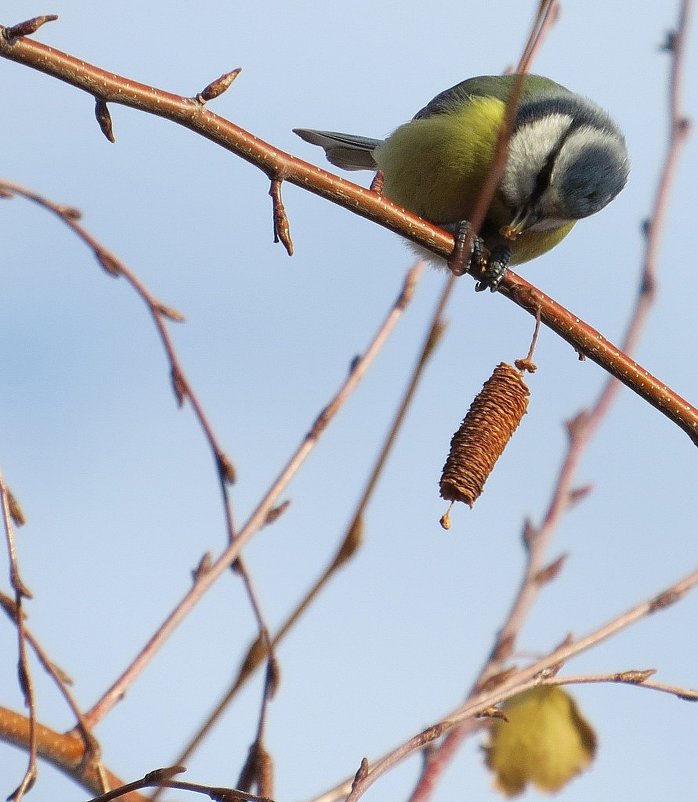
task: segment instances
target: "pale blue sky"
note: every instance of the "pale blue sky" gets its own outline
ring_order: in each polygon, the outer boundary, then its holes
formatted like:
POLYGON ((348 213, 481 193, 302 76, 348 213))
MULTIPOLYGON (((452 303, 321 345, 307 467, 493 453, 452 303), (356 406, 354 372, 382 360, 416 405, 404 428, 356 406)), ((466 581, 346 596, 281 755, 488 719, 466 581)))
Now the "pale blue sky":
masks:
MULTIPOLYGON (((291 259, 272 241, 267 179, 259 171, 182 127, 114 106, 115 146, 98 133, 89 96, 17 65, 0 60, 3 117, 0 132, 1 176, 84 210, 84 223, 163 299, 188 317, 173 333, 182 361, 239 473, 232 499, 242 522, 367 343, 398 290, 411 255, 396 236, 292 186, 283 188, 297 254, 291 259)), ((105 276, 86 249, 62 225, 20 200, 0 205, 2 243, 0 467, 28 514, 18 542, 24 579, 34 592, 28 622, 54 659, 74 677, 77 698, 88 708, 140 648, 187 587, 202 551, 222 548, 224 531, 212 461, 190 410, 175 408, 163 355, 144 307, 124 283, 105 276)), ((594 399, 606 376, 548 331, 540 337, 529 413, 474 510, 457 509, 449 534, 439 528, 438 478, 453 430, 496 363, 526 354, 532 319, 499 296, 476 295, 464 279, 449 308, 450 330, 431 364, 367 516, 365 545, 279 651, 283 683, 270 711, 267 742, 276 762, 278 802, 307 800, 456 707, 486 655, 520 577, 522 521, 540 519, 565 447, 564 421, 594 399)), ((266 140, 322 165, 321 153, 290 133, 298 125, 381 136, 408 119, 439 91, 471 75, 500 72, 518 59, 535 3, 508 0, 487 4, 438 0, 424 5, 357 0, 340 8, 308 2, 231 2, 102 4, 57 0, 49 10, 5 0, 0 21, 5 25, 46 10, 61 15, 36 38, 115 72, 189 96, 226 70, 244 67, 234 87, 210 107, 266 140)), ((674 581, 698 564, 693 507, 696 452, 686 435, 630 392, 624 390, 581 464, 578 481, 596 489, 564 519, 551 555, 570 554, 564 573, 541 597, 520 640, 527 652, 547 651, 570 631, 579 636, 674 581)), ((616 341, 635 298, 643 244, 639 225, 649 212, 665 142, 668 57, 658 50, 675 21, 678 5, 567 1, 534 69, 601 103, 626 131, 633 171, 626 190, 603 213, 582 223, 559 248, 522 270, 523 275, 616 341)), ((444 280, 429 270, 387 348, 290 488, 288 514, 255 539, 246 553, 271 625, 277 625, 333 553, 385 432, 444 280)), ((171 762, 225 687, 255 629, 237 578, 222 579, 98 731, 107 764, 127 780, 171 762)), ((565 800, 691 798, 698 786, 696 706, 638 689, 595 685, 574 691, 601 736, 594 768, 563 791, 565 800)), ((661 252, 660 290, 636 358, 689 400, 697 400, 695 271, 698 150, 694 137, 683 154, 661 252)), ((697 687, 696 594, 569 664, 573 673, 656 667, 663 681, 697 687)), ((261 687, 253 682, 189 765, 188 780, 233 785, 253 734, 261 687)), ((439 801, 496 799, 474 741, 464 748, 434 798, 439 801)), ((0 624, 0 704, 19 708, 12 629, 0 624)), ((416 758, 375 785, 366 800, 405 800, 419 766, 416 758)), ((40 720, 59 729, 72 726, 69 714, 36 669, 40 720)), ((84 793, 45 767, 33 799, 83 799, 84 793)), ((698 37, 693 22, 685 87, 685 112, 698 115, 698 37)), ((3 746, 0 761, 5 795, 20 778, 25 756, 3 746)))

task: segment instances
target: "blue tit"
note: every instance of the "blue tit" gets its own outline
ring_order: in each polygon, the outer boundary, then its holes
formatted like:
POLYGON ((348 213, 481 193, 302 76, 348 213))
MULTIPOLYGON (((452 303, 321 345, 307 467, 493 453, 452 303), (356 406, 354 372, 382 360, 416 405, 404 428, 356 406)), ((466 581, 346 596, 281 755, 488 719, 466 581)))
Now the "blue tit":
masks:
MULTIPOLYGON (((576 221, 602 210, 622 189, 628 177, 629 163, 624 137, 618 126, 598 105, 549 79, 527 74, 523 80, 502 176, 479 233, 481 242, 493 254, 503 255, 504 265, 524 263, 552 249, 570 232, 576 221)), ((319 130, 293 129, 305 141, 323 147, 329 162, 343 169, 382 171, 384 194, 391 200, 428 221, 452 231, 471 218, 494 160, 496 144, 517 75, 472 77, 439 94, 411 119, 383 140, 319 130)), ((492 276, 493 290, 499 280, 492 276)))

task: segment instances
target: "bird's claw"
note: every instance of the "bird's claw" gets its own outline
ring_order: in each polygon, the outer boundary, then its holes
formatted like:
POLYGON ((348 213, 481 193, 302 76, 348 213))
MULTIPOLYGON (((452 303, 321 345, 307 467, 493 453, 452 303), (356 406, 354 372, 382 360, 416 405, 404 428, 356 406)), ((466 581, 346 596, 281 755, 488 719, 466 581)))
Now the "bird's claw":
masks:
POLYGON ((486 259, 484 267, 480 272, 481 277, 478 281, 475 288, 476 292, 481 292, 488 289, 492 292, 496 292, 505 275, 511 258, 511 250, 505 246, 497 246, 491 252, 488 259, 486 259))
POLYGON ((448 259, 447 264, 450 271, 457 277, 469 272, 481 273, 485 263, 484 254, 485 248, 483 240, 478 236, 473 235, 471 225, 466 219, 452 226, 446 227, 453 230, 455 241, 454 249, 448 259))
POLYGON ((497 246, 489 253, 481 236, 473 236, 471 224, 464 219, 454 226, 455 245, 447 263, 450 271, 457 277, 469 272, 478 279, 475 289, 479 292, 489 289, 495 293, 505 274, 511 257, 511 250, 505 246, 497 246))

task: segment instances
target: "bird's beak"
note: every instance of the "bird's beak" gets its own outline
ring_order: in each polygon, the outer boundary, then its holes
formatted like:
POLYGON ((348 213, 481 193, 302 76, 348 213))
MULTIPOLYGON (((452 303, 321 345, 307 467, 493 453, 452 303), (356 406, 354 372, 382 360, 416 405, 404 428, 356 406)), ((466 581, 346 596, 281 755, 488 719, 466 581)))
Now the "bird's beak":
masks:
POLYGON ((507 240, 514 240, 537 223, 540 218, 540 214, 532 207, 526 206, 520 208, 517 212, 511 223, 501 228, 499 233, 507 240))

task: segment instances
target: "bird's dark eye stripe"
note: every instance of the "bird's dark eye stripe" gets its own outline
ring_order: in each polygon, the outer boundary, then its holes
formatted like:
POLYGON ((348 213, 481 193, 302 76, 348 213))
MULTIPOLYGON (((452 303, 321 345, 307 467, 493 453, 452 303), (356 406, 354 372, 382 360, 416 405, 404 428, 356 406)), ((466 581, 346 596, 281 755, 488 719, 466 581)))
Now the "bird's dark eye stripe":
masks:
POLYGON ((556 156, 560 149, 557 148, 549 154, 542 168, 537 175, 535 185, 532 192, 532 200, 535 204, 542 196, 549 186, 553 167, 556 156))
POLYGON ((535 203, 541 198, 550 185, 551 176, 557 158, 566 142, 574 132, 578 130, 585 125, 589 125, 588 120, 573 118, 569 126, 549 153, 543 166, 536 177, 536 182, 532 194, 532 199, 535 203))
POLYGON ((570 131, 575 127, 573 123, 564 134, 560 138, 556 144, 549 153, 543 166, 537 175, 535 185, 531 194, 532 205, 535 205, 549 187, 552 173, 556 159, 569 135, 570 131))

